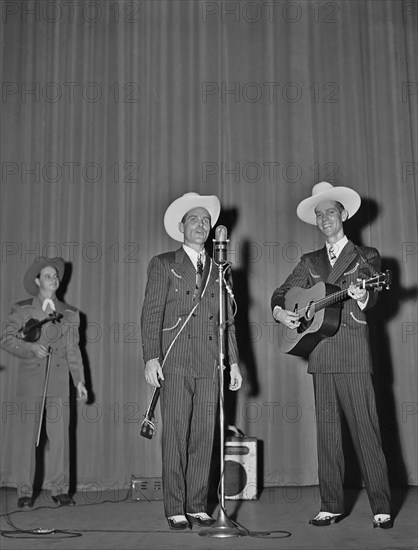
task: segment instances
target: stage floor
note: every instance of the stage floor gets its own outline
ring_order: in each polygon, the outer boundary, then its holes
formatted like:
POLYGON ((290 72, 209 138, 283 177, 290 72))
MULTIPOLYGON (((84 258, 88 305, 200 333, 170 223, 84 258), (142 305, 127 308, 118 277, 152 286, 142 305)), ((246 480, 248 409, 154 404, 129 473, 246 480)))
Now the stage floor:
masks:
MULTIPOLYGON (((207 536, 198 535, 200 529, 181 533, 170 531, 165 520, 162 501, 137 501, 131 499, 129 491, 94 493, 82 492, 75 495, 76 507, 57 507, 46 493, 42 493, 31 510, 23 512, 17 508, 17 496, 15 489, 1 488, 1 550, 13 549, 32 550, 51 548, 84 550, 95 549, 123 550, 128 549, 226 549, 236 550, 277 549, 357 549, 413 550, 417 548, 418 539, 417 532, 417 487, 393 490, 393 504, 395 512, 395 524, 392 530, 372 529, 372 516, 364 489, 347 491, 348 516, 338 524, 320 528, 308 525, 308 520, 319 512, 318 487, 291 487, 265 488, 257 500, 245 501, 225 500, 227 517, 237 523, 245 536, 215 537, 216 531, 209 531, 207 536), (40 529, 53 531, 45 534, 32 532, 40 529)), ((223 519, 217 506, 213 513, 214 518, 223 519)))

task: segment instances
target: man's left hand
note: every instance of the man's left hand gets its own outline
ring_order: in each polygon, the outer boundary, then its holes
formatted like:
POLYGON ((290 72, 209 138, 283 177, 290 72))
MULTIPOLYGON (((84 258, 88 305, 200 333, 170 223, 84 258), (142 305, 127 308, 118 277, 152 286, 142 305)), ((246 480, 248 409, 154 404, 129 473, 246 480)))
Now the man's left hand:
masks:
POLYGON ((230 380, 229 389, 233 391, 236 391, 240 389, 242 385, 242 376, 238 364, 234 363, 236 364, 231 364, 230 369, 230 380))
MULTIPOLYGON (((366 300, 367 294, 367 289, 363 288, 356 287, 353 282, 351 283, 348 288, 348 295, 353 299, 357 301, 363 302, 366 300)), ((359 282, 362 279, 358 279, 359 282)))
POLYGON ((87 399, 88 395, 87 389, 86 388, 84 382, 80 381, 77 385, 77 389, 78 395, 77 399, 78 401, 85 400, 87 399))

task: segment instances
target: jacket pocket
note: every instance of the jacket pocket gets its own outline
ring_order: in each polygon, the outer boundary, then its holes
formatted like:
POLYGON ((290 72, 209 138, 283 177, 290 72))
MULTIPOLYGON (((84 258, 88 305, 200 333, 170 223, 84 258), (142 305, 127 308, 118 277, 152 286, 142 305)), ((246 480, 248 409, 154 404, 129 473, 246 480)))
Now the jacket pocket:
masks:
POLYGON ((352 311, 351 313, 350 311, 350 315, 354 320, 355 321, 360 324, 367 325, 367 322, 363 320, 357 319, 352 311))
POLYGON ((343 276, 345 276, 353 274, 356 272, 359 266, 359 263, 357 262, 353 269, 350 270, 344 273, 343 272, 343 276))
POLYGON ((174 329, 178 326, 181 321, 181 317, 179 317, 176 323, 171 327, 163 328, 163 332, 165 331, 169 331, 174 329))

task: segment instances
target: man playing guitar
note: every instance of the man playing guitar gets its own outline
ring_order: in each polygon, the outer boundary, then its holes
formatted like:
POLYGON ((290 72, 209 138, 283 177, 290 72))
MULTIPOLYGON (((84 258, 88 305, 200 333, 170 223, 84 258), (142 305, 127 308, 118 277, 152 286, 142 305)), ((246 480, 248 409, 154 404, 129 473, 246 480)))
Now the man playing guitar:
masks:
MULTIPOLYGON (((343 414, 347 421, 358 459, 373 515, 373 527, 390 528, 393 523, 390 514, 390 494, 386 463, 382 447, 371 375, 372 366, 367 323, 365 312, 375 304, 378 292, 370 292, 365 285, 359 284, 360 280, 375 276, 380 269, 380 257, 376 248, 355 246, 344 234, 343 223, 357 212, 362 200, 355 191, 346 187, 334 187, 327 182, 320 182, 313 187, 311 196, 303 200, 297 207, 297 215, 302 221, 317 226, 325 238, 325 247, 303 255, 296 267, 283 284, 273 292, 271 301, 272 313, 275 320, 281 323, 288 344, 302 336, 301 324, 302 320, 297 300, 294 308, 290 309, 286 299, 296 286, 301 289, 311 289, 317 285, 338 285, 349 299, 338 306, 337 321, 329 336, 319 335, 308 352, 308 372, 313 375, 317 427, 318 473, 321 498, 321 509, 317 516, 309 521, 314 526, 327 526, 344 518, 343 480, 344 476, 344 458, 342 446, 341 422, 343 414)), ((281 346, 282 351, 290 352, 291 345, 281 346)))

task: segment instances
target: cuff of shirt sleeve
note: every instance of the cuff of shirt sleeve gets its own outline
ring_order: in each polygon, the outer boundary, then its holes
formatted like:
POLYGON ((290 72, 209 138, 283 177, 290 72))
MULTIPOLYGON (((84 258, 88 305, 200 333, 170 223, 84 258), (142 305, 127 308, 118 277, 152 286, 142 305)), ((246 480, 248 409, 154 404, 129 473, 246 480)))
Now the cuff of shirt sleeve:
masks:
POLYGON ((273 310, 272 314, 274 319, 277 320, 275 314, 278 311, 284 309, 281 306, 277 305, 273 308, 273 310))

